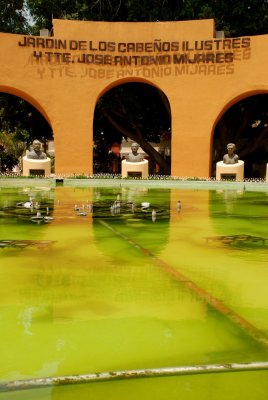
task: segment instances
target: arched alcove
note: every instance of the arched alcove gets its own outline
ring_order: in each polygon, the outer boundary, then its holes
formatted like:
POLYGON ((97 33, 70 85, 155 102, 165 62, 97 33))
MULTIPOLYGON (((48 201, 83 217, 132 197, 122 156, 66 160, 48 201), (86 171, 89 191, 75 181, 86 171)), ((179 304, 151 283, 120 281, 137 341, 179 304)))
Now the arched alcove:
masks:
POLYGON ((265 178, 266 170, 266 166, 268 162, 268 92, 260 92, 248 93, 243 95, 236 99, 225 108, 219 117, 215 125, 214 134, 212 144, 212 160, 211 175, 215 177, 215 168, 216 162, 221 161, 223 156, 226 152, 226 145, 231 142, 236 144, 236 152, 241 160, 245 162, 245 178, 265 178))
POLYGON ((125 157, 130 147, 130 143, 134 141, 138 143, 145 154, 145 158, 149 159, 149 172, 153 174, 157 173, 170 175, 171 153, 171 114, 169 102, 165 95, 161 90, 147 82, 141 81, 129 81, 121 82, 106 90, 99 98, 95 108, 93 130, 94 141, 93 170, 94 173, 102 172, 115 173, 120 173, 121 159, 125 157))
POLYGON ((21 90, 16 87, 8 86, 4 85, 0 85, 0 93, 11 95, 15 96, 22 99, 26 102, 30 104, 42 115, 49 125, 51 125, 51 121, 47 112, 43 106, 31 95, 27 92, 21 90))
MULTIPOLYGON (((48 116, 41 106, 36 101, 26 94, 14 88, 0 87, 0 146, 1 172, 7 172, 17 165, 17 173, 21 168, 21 158, 29 147, 31 142, 35 139, 40 140, 43 144, 43 149, 46 153, 49 149, 47 143, 53 139, 53 133, 48 116)), ((55 156, 54 153, 50 155, 55 156)))

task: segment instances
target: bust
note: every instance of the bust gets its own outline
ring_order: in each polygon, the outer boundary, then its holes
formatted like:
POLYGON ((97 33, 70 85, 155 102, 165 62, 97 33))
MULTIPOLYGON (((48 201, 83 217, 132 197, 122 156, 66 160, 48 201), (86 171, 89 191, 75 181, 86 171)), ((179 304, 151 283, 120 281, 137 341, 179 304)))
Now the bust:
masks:
POLYGON ((233 164, 238 163, 239 157, 238 155, 234 153, 235 149, 235 145, 234 143, 230 143, 228 144, 227 145, 227 149, 228 153, 223 156, 223 163, 228 164, 233 164))
POLYGON ((47 157, 45 153, 41 151, 41 142, 38 140, 34 140, 32 144, 33 149, 32 150, 28 152, 27 157, 29 159, 46 159, 47 157))
POLYGON ((143 155, 138 153, 139 145, 137 143, 133 142, 131 146, 131 148, 132 152, 128 154, 127 159, 128 162, 140 162, 144 160, 144 159, 143 155))

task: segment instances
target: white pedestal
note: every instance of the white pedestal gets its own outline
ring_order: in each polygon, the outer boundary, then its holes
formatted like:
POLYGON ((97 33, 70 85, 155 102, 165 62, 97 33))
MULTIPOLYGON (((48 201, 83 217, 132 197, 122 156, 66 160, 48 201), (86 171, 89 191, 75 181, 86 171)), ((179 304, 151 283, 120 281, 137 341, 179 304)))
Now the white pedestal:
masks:
POLYGON ((42 159, 30 159, 26 157, 28 156, 24 156, 23 159, 23 175, 26 176, 34 175, 39 176, 44 176, 49 177, 51 172, 51 160, 50 158, 42 159))
POLYGON ((121 168, 121 172, 122 178, 129 177, 140 177, 144 179, 148 178, 148 160, 144 160, 139 162, 131 162, 124 160, 122 160, 121 168))
POLYGON ((244 161, 239 160, 237 163, 233 164, 226 164, 222 162, 224 161, 217 162, 216 167, 216 180, 226 179, 234 177, 235 181, 243 181, 244 177, 244 161))

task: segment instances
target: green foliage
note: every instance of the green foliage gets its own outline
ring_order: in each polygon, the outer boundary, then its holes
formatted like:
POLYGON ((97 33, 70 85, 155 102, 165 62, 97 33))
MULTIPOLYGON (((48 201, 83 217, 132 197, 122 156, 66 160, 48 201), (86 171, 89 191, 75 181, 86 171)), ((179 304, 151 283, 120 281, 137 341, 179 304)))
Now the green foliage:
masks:
MULTIPOLYGON (((116 87, 104 94, 96 106, 94 122, 95 121, 94 132, 98 137, 100 132, 109 132, 114 131, 114 135, 107 136, 107 145, 111 145, 114 141, 121 142, 122 133, 118 132, 118 125, 124 126, 127 134, 138 129, 142 130, 143 135, 150 141, 154 141, 159 143, 161 134, 170 128, 170 115, 169 104, 166 109, 163 105, 163 100, 158 89, 152 86, 139 83, 127 83, 116 87), (104 110, 110 114, 117 122, 117 126, 112 127, 103 114, 104 110), (115 137, 117 132, 118 138, 115 137)), ((164 100, 168 103, 167 99, 164 100)))
POLYGON ((26 143, 18 138, 16 132, 8 133, 4 131, 0 131, 0 168, 1 172, 11 171, 17 164, 21 165, 21 159, 26 149, 26 143))
POLYGON ((99 151, 101 151, 100 158, 107 158, 107 153, 109 148, 114 142, 121 143, 122 135, 125 139, 129 138, 139 143, 141 147, 159 166, 162 173, 170 174, 170 159, 165 159, 165 155, 160 152, 155 151, 149 142, 159 143, 162 137, 170 132, 171 124, 171 119, 169 103, 166 97, 163 93, 153 86, 140 83, 127 83, 118 86, 105 93, 99 101, 96 106, 94 118, 94 143, 97 144, 99 151))
POLYGON ((254 176, 253 165, 256 169, 256 173, 263 177, 266 172, 266 165, 268 162, 268 96, 267 94, 258 94, 260 95, 251 96, 242 100, 235 104, 227 110, 220 120, 215 129, 214 138, 214 163, 222 159, 224 153, 226 153, 226 145, 231 142, 236 144, 236 151, 239 156, 245 163, 245 177, 250 177, 254 176))
POLYGON ((33 31, 38 32, 38 30, 43 28, 52 29, 52 18, 65 19, 103 21, 125 21, 129 22, 156 21, 172 21, 202 19, 215 19, 216 30, 224 30, 227 36, 242 36, 262 34, 268 33, 268 4, 267 0, 258 0, 238 1, 234 2, 230 0, 210 0, 205 2, 200 0, 144 0, 141 2, 138 0, 97 0, 93 1, 83 0, 72 1, 64 0, 27 0, 26 3, 35 21, 33 31))
POLYGON ((15 134, 15 139, 26 142, 28 144, 34 139, 38 139, 40 140, 52 138, 52 132, 51 128, 47 122, 33 106, 24 100, 18 97, 4 93, 0 93, 0 132, 12 133, 15 134))
POLYGON ((34 139, 38 139, 42 141, 47 140, 53 137, 51 128, 46 121, 34 107, 22 99, 18 97, 4 93, 0 93, 0 143, 2 147, 1 154, 1 171, 11 170, 15 165, 20 164, 21 158, 25 152, 29 144, 34 139))
POLYGON ((53 26, 53 18, 60 19, 88 20, 97 21, 125 21, 129 22, 156 21, 170 21, 202 19, 215 19, 216 30, 224 30, 227 36, 242 36, 262 34, 268 33, 268 0, 258 0, 238 1, 234 2, 230 0, 211 0, 204 2, 200 0, 145 0, 141 2, 137 0, 98 0, 92 1, 82 0, 71 1, 67 0, 22 0, 13 0, 8 2, 0 0, 1 13, 0 18, 0 32, 27 33, 39 34, 39 30, 45 28, 51 30, 53 26), (33 19, 33 23, 29 24, 28 12, 33 19))
POLYGON ((0 0, 0 7, 1 11, 0 16, 0 32, 19 33, 21 34, 29 32, 29 25, 26 16, 24 6, 24 0, 12 0, 10 1, 0 0))
POLYGON ((4 146, 2 145, 0 145, 0 172, 5 172, 10 171, 17 165, 18 161, 18 160, 14 155, 9 153, 10 152, 6 152, 4 146))

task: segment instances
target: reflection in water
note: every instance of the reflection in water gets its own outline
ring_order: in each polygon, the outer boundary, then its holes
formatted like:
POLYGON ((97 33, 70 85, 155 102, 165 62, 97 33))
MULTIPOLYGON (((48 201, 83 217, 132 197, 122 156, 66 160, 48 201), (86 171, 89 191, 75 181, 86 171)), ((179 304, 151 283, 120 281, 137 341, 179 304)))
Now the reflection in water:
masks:
POLYGON ((210 215, 218 234, 228 235, 232 235, 236 234, 241 235, 268 238, 264 224, 268 217, 266 211, 268 200, 265 192, 260 192, 230 191, 227 190, 223 191, 210 191, 210 215), (222 218, 226 218, 224 224, 222 222, 222 218), (261 231, 261 235, 257 233, 261 231), (253 224, 257 224, 254 227, 253 224))
POLYGON ((20 324, 23 325, 24 329, 24 333, 28 335, 32 335, 33 334, 31 330, 32 320, 33 307, 28 307, 20 313, 19 318, 20 324))
MULTIPOLYGON (((268 330, 268 312, 266 291, 268 280, 266 243, 236 245, 219 240, 212 244, 207 242, 207 237, 242 237, 266 237, 267 195, 259 193, 226 193, 172 189, 102 188, 79 188, 58 187, 50 190, 1 189, 0 194, 0 240, 7 244, 29 244, 24 246, 1 246, 1 307, 0 311, 2 360, 0 371, 3 380, 8 380, 136 368, 151 368, 180 365, 238 362, 246 362, 268 359, 265 341, 268 330), (30 197, 39 202, 41 215, 54 217, 49 224, 33 224, 30 220, 36 211, 18 209, 15 204, 26 201, 30 197), (178 209, 178 198, 183 206, 178 209)), ((211 398, 226 399, 226 378, 233 393, 239 395, 245 383, 242 375, 238 374, 233 378, 181 377, 179 386, 177 378, 129 383, 114 383, 106 394, 107 385, 97 384, 93 387, 57 388, 43 395, 45 399, 98 398, 124 399, 130 396, 128 388, 139 389, 139 397, 150 399, 161 399, 181 397, 188 400, 211 398)), ((258 393, 258 400, 268 391, 266 371, 254 374, 255 380, 247 379, 248 390, 258 393)))

